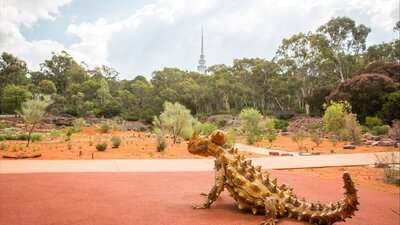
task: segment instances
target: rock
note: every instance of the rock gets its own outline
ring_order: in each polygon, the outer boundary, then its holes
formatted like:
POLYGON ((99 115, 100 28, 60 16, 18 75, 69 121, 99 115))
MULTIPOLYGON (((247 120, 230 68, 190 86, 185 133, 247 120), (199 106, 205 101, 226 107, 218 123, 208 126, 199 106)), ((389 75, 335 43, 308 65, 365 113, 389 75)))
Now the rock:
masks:
POLYGON ((322 153, 318 152, 315 152, 311 153, 311 155, 320 155, 322 153))
POLYGON ((301 153, 300 151, 299 156, 310 156, 313 154, 309 153, 301 153))
POLYGON ((284 136, 290 136, 291 132, 281 132, 281 135, 284 136))
POLYGON ((293 154, 286 153, 282 153, 284 154, 281 154, 281 156, 293 156, 293 154))
POLYGON ((396 146, 396 142, 392 140, 387 140, 385 141, 380 141, 379 144, 381 146, 396 146))
POLYGON ((343 149, 355 149, 356 148, 355 145, 354 145, 348 144, 350 145, 345 145, 344 144, 343 149))
POLYGON ((375 141, 371 143, 371 146, 377 146, 381 143, 379 141, 375 141))
POLYGON ((369 140, 367 140, 363 142, 365 146, 366 145, 371 145, 376 141, 369 140))
POLYGON ((383 137, 377 136, 372 136, 371 139, 376 141, 380 141, 382 138, 383 137))
POLYGON ((277 152, 269 151, 269 155, 278 156, 280 155, 279 152, 277 152))

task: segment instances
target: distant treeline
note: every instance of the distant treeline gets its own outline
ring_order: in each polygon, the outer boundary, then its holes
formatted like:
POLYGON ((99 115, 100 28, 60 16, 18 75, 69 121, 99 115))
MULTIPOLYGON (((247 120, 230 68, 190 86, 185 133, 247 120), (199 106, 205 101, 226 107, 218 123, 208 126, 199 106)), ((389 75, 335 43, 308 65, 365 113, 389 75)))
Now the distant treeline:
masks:
MULTIPOLYGON (((288 111, 320 116, 323 112, 322 105, 330 100, 348 100, 361 121, 367 116, 374 116, 380 112, 390 93, 395 96, 399 89, 400 71, 400 40, 396 39, 390 42, 370 46, 366 46, 366 39, 371 29, 361 24, 357 25, 352 19, 345 17, 337 17, 320 26, 317 30, 298 34, 283 40, 272 60, 257 58, 234 59, 232 67, 222 64, 208 67, 206 75, 191 71, 184 71, 177 68, 165 68, 152 74, 150 81, 143 76, 137 76, 132 80, 118 80, 118 71, 106 66, 88 68, 84 62, 78 64, 67 52, 53 53, 53 57, 40 64, 40 71, 30 71, 24 61, 7 52, 2 53, 0 61, 0 112, 13 114, 18 110, 21 103, 35 93, 42 93, 51 95, 54 101, 49 112, 56 115, 70 115, 80 117, 92 116, 108 118, 118 116, 128 120, 142 120, 151 121, 154 115, 158 115, 162 110, 162 106, 165 101, 181 103, 195 115, 202 116, 224 113, 238 114, 243 108, 250 107, 258 109, 265 115, 288 111)), ((399 32, 400 23, 396 22, 393 32, 399 32)))

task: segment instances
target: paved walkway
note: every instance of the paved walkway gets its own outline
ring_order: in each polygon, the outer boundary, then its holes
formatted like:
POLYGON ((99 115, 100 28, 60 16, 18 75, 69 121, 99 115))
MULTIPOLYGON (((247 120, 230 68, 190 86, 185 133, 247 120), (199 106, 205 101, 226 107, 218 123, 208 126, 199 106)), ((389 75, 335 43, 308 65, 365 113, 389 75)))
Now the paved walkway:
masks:
MULTIPOLYGON (((162 172, 205 171, 213 171, 213 158, 205 158, 203 159, 152 159, 94 160, 0 160, 0 173, 32 173, 55 172, 162 172)), ((278 169, 301 168, 326 167, 339 166, 348 166, 371 165, 378 161, 377 157, 384 157, 390 155, 391 153, 382 152, 380 153, 339 154, 325 155, 301 156, 285 156, 273 157, 251 158, 254 165, 260 165, 265 169, 278 169)), ((396 161, 399 162, 399 151, 396 161)))

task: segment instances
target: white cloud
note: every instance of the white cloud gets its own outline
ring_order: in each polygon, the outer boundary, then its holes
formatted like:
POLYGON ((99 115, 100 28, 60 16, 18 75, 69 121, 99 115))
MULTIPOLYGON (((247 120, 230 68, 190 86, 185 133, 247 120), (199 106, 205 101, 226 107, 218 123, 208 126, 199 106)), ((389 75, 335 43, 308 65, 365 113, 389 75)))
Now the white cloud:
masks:
POLYGON ((51 40, 44 40, 32 42, 26 41, 19 31, 22 25, 31 26, 41 19, 55 19, 58 15, 58 9, 70 1, 43 1, 13 1, 1 2, 1 51, 10 51, 27 61, 31 68, 37 68, 38 64, 49 57, 51 51, 60 51, 64 49, 78 61, 86 61, 90 66, 105 64, 113 67, 121 73, 122 78, 130 79, 139 74, 150 75, 152 71, 161 69, 165 66, 172 66, 195 71, 200 52, 200 29, 203 24, 205 28, 205 52, 208 65, 221 63, 230 64, 234 58, 251 57, 271 58, 282 39, 297 33, 310 31, 327 22, 330 18, 338 16, 347 16, 373 29, 369 43, 388 41, 397 36, 391 30, 398 17, 398 0, 323 0, 255 0, 251 1, 231 0, 208 0, 204 1, 192 0, 160 0, 143 6, 130 16, 117 20, 111 20, 105 16, 93 22, 83 22, 79 24, 70 24, 66 30, 66 34, 76 36, 81 40, 65 49, 63 45, 51 40))

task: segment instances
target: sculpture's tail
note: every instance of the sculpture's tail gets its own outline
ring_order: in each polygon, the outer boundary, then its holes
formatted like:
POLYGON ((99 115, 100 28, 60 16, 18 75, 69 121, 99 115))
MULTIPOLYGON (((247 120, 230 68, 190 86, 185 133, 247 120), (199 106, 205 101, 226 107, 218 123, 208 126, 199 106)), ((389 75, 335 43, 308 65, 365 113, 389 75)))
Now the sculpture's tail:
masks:
POLYGON ((314 224, 325 225, 329 225, 339 221, 343 221, 347 218, 351 218, 354 212, 358 210, 357 206, 359 205, 357 194, 357 190, 355 189, 354 184, 348 172, 345 172, 343 175, 344 186, 345 190, 345 198, 335 204, 319 204, 309 203, 302 201, 297 200, 291 204, 285 206, 288 213, 289 217, 294 217, 300 220, 304 220, 314 224))

